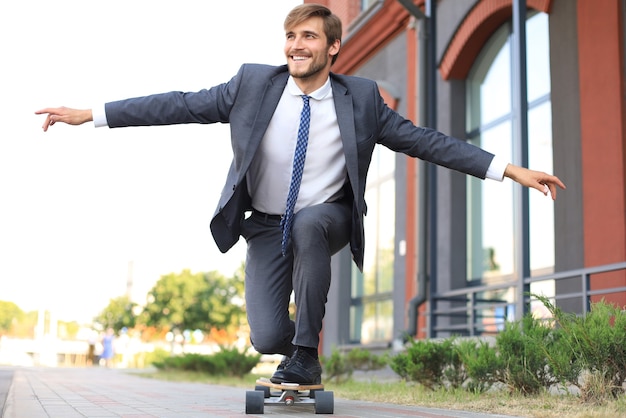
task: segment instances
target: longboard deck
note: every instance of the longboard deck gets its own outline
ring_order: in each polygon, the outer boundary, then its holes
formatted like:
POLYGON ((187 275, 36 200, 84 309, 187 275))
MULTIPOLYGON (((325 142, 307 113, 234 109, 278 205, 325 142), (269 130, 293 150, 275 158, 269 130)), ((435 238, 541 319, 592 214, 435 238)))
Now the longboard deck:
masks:
POLYGON ((261 378, 256 381, 256 385, 257 384, 278 390, 288 390, 299 391, 316 390, 320 390, 324 388, 324 384, 310 385, 302 385, 295 383, 275 383, 271 382, 268 378, 261 378))

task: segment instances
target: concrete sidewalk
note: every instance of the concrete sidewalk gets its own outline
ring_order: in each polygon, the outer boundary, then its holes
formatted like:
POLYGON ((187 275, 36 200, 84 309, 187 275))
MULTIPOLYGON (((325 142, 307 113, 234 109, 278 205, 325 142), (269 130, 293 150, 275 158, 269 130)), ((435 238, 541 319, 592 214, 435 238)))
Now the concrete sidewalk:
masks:
MULTIPOLYGON (((245 389, 196 383, 169 382, 145 378, 122 370, 98 368, 18 368, 13 370, 11 383, 4 406, 2 418, 43 418, 110 417, 142 418, 163 417, 234 417, 245 416, 245 389)), ((372 417, 490 418, 505 416, 428 408, 402 406, 364 401, 354 401, 335 399, 334 416, 367 418, 372 417)), ((284 416, 289 417, 314 415, 313 405, 275 406, 266 405, 264 415, 284 416)))

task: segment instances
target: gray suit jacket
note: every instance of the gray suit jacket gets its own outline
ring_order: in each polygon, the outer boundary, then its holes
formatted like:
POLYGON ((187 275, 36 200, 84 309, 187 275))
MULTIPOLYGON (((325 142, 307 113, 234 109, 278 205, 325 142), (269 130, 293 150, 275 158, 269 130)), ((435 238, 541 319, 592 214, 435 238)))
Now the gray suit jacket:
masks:
MULTIPOLYGON (((113 127, 163 125, 186 123, 230 123, 233 160, 217 208, 211 222, 211 230, 218 248, 223 252, 229 250, 239 239, 244 212, 252 208, 247 188, 246 174, 276 108, 288 78, 287 66, 274 66, 245 64, 229 82, 194 93, 173 92, 107 103, 105 107, 108 125, 113 127)), ((493 155, 479 148, 431 129, 417 127, 387 106, 380 95, 376 82, 358 77, 331 74, 331 83, 348 173, 347 185, 352 195, 353 207, 352 233, 350 244, 355 263, 362 269, 364 245, 363 216, 367 213, 364 197, 367 174, 375 144, 381 144, 395 151, 484 179, 493 155)))

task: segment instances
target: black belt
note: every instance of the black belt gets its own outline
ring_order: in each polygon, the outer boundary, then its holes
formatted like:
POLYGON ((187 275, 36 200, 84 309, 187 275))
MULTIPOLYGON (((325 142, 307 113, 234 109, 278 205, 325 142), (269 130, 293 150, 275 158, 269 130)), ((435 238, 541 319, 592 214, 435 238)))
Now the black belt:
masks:
POLYGON ((282 219, 282 215, 277 215, 267 214, 253 209, 252 214, 252 215, 257 217, 261 219, 266 222, 270 221, 271 222, 276 222, 280 223, 281 219, 282 219))

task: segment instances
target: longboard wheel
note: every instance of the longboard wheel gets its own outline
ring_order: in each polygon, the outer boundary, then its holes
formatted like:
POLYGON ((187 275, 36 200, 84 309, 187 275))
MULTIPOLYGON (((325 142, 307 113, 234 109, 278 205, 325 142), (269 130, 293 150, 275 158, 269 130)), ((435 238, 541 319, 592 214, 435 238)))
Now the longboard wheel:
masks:
POLYGON ((260 385, 256 385, 255 387, 255 391, 262 391, 264 394, 264 398, 270 398, 271 395, 270 388, 266 386, 260 385))
POLYGON ((315 414, 334 414, 334 395, 332 391, 316 391, 315 396, 315 414))
POLYGON ((320 392, 324 391, 324 389, 311 389, 309 392, 309 396, 311 399, 315 399, 316 398, 316 394, 320 392))
POLYGON ((256 391, 247 391, 246 394, 245 410, 246 414, 264 414, 264 398, 265 400, 264 392, 255 390, 256 391))

